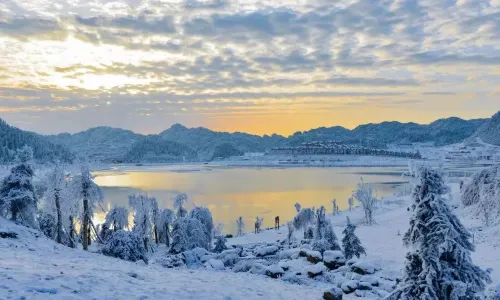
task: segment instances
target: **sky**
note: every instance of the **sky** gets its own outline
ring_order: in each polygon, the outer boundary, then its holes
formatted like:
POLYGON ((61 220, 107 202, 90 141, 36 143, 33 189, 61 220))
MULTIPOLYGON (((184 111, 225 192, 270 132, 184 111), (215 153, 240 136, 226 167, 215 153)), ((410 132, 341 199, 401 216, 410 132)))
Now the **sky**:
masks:
POLYGON ((349 128, 362 124, 393 120, 408 122, 428 123, 438 118, 456 116, 467 119, 491 116, 500 109, 500 0, 211 0, 1 0, 0 5, 0 117, 17 127, 42 133, 76 132, 97 126, 121 127, 142 133, 157 133, 178 122, 190 127, 202 126, 221 131, 240 131, 258 134, 287 134, 316 127, 340 125, 349 128))

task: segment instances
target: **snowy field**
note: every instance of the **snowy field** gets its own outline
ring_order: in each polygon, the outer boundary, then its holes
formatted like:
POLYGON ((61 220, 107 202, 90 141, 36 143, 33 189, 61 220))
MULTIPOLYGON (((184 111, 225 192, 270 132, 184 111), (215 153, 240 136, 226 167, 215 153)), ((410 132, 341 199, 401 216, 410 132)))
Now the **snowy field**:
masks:
MULTIPOLYGON (((16 225, 2 218, 0 222, 0 229, 17 233, 18 239, 0 238, 0 299, 56 299, 321 299, 323 292, 333 285, 320 281, 311 280, 301 285, 294 284, 262 275, 247 273, 235 273, 229 269, 215 271, 202 268, 190 269, 185 267, 168 269, 159 265, 156 260, 164 255, 164 248, 160 247, 150 260, 150 264, 128 262, 93 253, 67 248, 45 238, 38 232, 16 225)), ((410 197, 387 197, 379 206, 375 214, 376 224, 371 226, 360 225, 363 214, 359 208, 328 217, 333 224, 336 235, 341 239, 341 233, 345 226, 345 217, 349 216, 353 222, 359 224, 356 232, 367 252, 367 257, 362 260, 382 269, 380 276, 398 276, 403 267, 407 250, 402 244, 402 236, 407 228, 410 214, 407 210, 410 197)), ((498 226, 478 231, 481 221, 468 211, 461 208, 458 184, 451 183, 452 191, 449 203, 466 227, 473 232, 476 251, 473 255, 473 261, 483 269, 490 268, 493 281, 492 287, 500 282, 500 238, 498 226)), ((285 240, 287 235, 287 228, 283 225, 280 230, 266 230, 258 234, 248 233, 241 237, 229 239, 227 245, 243 245, 273 243, 285 240)), ((344 295, 344 299, 360 299, 354 294, 344 295)), ((310 267, 314 265, 303 260, 300 267, 310 267)), ((368 297, 364 299, 379 299, 380 297, 368 297)))

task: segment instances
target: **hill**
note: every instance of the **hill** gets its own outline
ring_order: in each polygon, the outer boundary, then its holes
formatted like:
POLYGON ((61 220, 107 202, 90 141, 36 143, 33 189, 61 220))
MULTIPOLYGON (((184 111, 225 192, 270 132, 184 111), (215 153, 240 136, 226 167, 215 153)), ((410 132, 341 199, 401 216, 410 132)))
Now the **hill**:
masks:
POLYGON ((479 128, 468 140, 471 141, 479 139, 483 142, 494 145, 500 146, 500 111, 493 116, 481 125, 479 128))
POLYGON ((123 157, 123 162, 134 163, 144 162, 149 163, 172 162, 193 161, 197 161, 197 155, 194 150, 183 144, 162 139, 160 136, 156 135, 145 136, 140 138, 134 143, 123 157))
POLYGON ((4 120, 0 119, 0 163, 11 163, 15 158, 15 151, 20 148, 26 145, 32 147, 35 160, 38 162, 59 161, 66 162, 70 162, 74 159, 74 155, 72 153, 67 147, 54 143, 48 138, 32 132, 24 131, 15 127, 8 125, 4 120))

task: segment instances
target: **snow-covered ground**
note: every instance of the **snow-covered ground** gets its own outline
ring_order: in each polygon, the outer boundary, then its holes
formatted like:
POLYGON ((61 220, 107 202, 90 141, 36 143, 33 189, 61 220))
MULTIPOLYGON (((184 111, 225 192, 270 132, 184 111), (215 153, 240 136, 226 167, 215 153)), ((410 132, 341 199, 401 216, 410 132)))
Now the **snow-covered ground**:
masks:
MULTIPOLYGON (((38 232, 14 224, 0 217, 0 231, 11 231, 18 234, 17 239, 0 238, 0 299, 83 299, 321 299, 324 290, 335 285, 322 281, 308 280, 305 285, 292 284, 280 279, 272 279, 264 275, 248 273, 235 273, 229 269, 221 271, 181 268, 167 269, 158 264, 155 259, 163 255, 161 247, 149 265, 128 262, 59 245, 45 238, 38 232)), ((376 225, 370 226, 361 225, 363 214, 359 208, 329 217, 339 240, 348 215, 358 226, 356 232, 367 252, 367 257, 362 260, 377 266, 383 269, 384 274, 399 274, 403 266, 407 250, 402 244, 402 236, 408 227, 410 197, 394 197, 385 197, 375 214, 376 225)), ((473 232, 476 251, 473 255, 473 261, 484 269, 492 268, 493 286, 500 283, 500 228, 482 228, 481 222, 471 212, 460 205, 460 195, 457 183, 451 183, 452 192, 449 202, 466 227, 473 232)), ((266 230, 258 234, 248 234, 228 240, 228 245, 241 245, 271 243, 285 240, 287 233, 286 225, 279 230, 266 230)), ((348 294, 343 299, 358 299, 354 294, 348 294)), ((308 264, 306 260, 297 261, 301 265, 308 264)), ((315 266, 311 263, 308 269, 313 270, 315 266)))

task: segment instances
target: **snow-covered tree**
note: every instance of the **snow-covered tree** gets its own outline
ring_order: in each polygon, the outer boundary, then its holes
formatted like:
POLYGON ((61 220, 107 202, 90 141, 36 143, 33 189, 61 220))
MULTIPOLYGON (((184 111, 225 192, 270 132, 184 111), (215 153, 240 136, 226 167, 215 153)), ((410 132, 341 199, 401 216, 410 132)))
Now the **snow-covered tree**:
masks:
POLYGON ((63 217, 69 218, 67 211, 63 211, 62 202, 72 201, 66 197, 66 190, 67 184, 64 169, 61 165, 55 164, 53 168, 48 172, 46 179, 47 190, 44 194, 42 211, 53 216, 56 223, 56 234, 55 238, 58 243, 62 243, 64 234, 63 227, 63 217))
POLYGON ((105 255, 122 259, 134 262, 142 259, 145 263, 148 263, 146 247, 145 249, 142 238, 136 233, 122 230, 118 230, 113 232, 102 247, 101 246, 100 252, 105 255))
POLYGON ((354 199, 352 196, 348 198, 349 211, 351 211, 354 205, 354 199))
POLYGON ((51 239, 56 239, 57 234, 57 230, 55 218, 50 214, 43 212, 42 212, 38 215, 38 219, 39 227, 42 232, 47 237, 51 239))
POLYGON ((222 235, 220 235, 215 237, 215 244, 213 252, 218 253, 224 252, 223 251, 228 249, 225 243, 226 243, 226 238, 222 235))
POLYGON ((477 208, 484 221, 486 226, 489 226, 493 223, 497 224, 499 222, 500 210, 500 179, 495 184, 485 185, 481 190, 481 194, 479 202, 477 205, 477 208))
POLYGON ((358 183, 357 188, 353 193, 353 197, 360 203, 365 215, 364 221, 367 225, 371 225, 375 223, 373 216, 373 212, 375 209, 377 203, 377 199, 373 194, 374 191, 372 185, 364 183, 362 177, 360 183, 358 183))
POLYGON ((129 195, 129 204, 133 209, 133 220, 134 224, 133 228, 133 232, 137 233, 142 239, 144 244, 145 249, 148 250, 150 243, 149 243, 152 239, 152 233, 154 222, 154 210, 157 206, 157 202, 156 198, 145 195, 129 195))
POLYGON ((188 200, 188 198, 187 194, 183 193, 176 195, 173 200, 173 206, 178 218, 186 217, 187 215, 187 211, 184 207, 188 200))
POLYGON ((115 206, 107 213, 105 219, 105 223, 109 229, 114 231, 121 230, 128 228, 128 219, 129 213, 127 209, 128 208, 123 207, 115 206))
POLYGON ((36 221, 37 201, 33 180, 34 171, 31 163, 33 156, 33 152, 30 147, 25 146, 17 151, 17 165, 12 168, 9 175, 3 179, 0 185, 0 216, 9 217, 13 220, 21 223, 26 226, 33 227, 39 227, 36 221))
POLYGON ((213 237, 214 237, 218 236, 223 235, 224 224, 222 223, 217 223, 214 227, 212 231, 212 233, 213 237))
POLYGON ((462 203, 466 206, 473 205, 480 202, 481 198, 481 192, 484 186, 494 185, 500 176, 500 166, 489 167, 478 172, 473 175, 470 182, 464 186, 463 190, 462 199, 462 203))
POLYGON ((316 212, 316 222, 314 232, 314 241, 312 246, 313 250, 318 251, 322 253, 328 250, 340 250, 337 238, 334 232, 333 227, 330 221, 326 219, 326 210, 322 205, 316 212))
POLYGON ((293 237, 294 227, 292 222, 288 222, 287 225, 287 240, 290 246, 291 242, 292 244, 293 237))
POLYGON ((418 182, 415 187, 412 196, 414 202, 412 206, 413 215, 410 220, 410 226, 403 239, 405 245, 413 250, 408 254, 404 277, 394 292, 389 295, 386 299, 401 299, 405 300, 422 299, 475 299, 475 294, 483 291, 490 278, 489 274, 472 263, 471 254, 474 250, 474 245, 470 242, 471 236, 442 198, 449 190, 444 181, 441 173, 428 167, 421 167, 417 176, 418 182))
POLYGON ((207 236, 208 243, 205 248, 209 250, 210 250, 212 241, 212 231, 214 226, 213 224, 213 220, 212 215, 209 209, 205 207, 194 207, 189 214, 191 218, 193 218, 197 219, 201 222, 205 229, 205 232, 207 236))
POLYGON ((171 253, 175 254, 179 253, 199 247, 207 249, 208 239, 205 230, 205 226, 197 219, 189 217, 182 218, 178 218, 174 223, 172 233, 172 244, 170 250, 171 253))
POLYGON ((81 167, 81 173, 72 178, 69 185, 69 196, 82 202, 82 206, 81 215, 77 217, 81 220, 81 228, 83 249, 87 251, 90 238, 89 236, 91 219, 94 213, 94 210, 97 204, 101 202, 104 198, 102 189, 94 182, 88 166, 84 164, 81 167))
POLYGON ((173 223, 174 222, 175 214, 173 210, 167 208, 167 209, 162 210, 160 216, 157 221, 156 227, 158 228, 158 232, 160 241, 165 243, 167 247, 170 247, 170 227, 173 223))
POLYGON ((352 259, 355 255, 358 259, 362 254, 366 255, 365 250, 355 233, 356 225, 352 224, 349 217, 347 217, 347 223, 346 227, 343 232, 342 245, 344 250, 344 254, 347 259, 352 259))
POLYGON ((337 202, 335 198, 332 201, 332 215, 336 215, 337 213, 337 202))
POLYGON ((261 231, 261 227, 263 223, 263 217, 261 217, 257 216, 255 222, 255 230, 256 232, 254 233, 259 233, 261 231))
POLYGON ((244 221, 242 216, 241 216, 236 220, 237 226, 237 236, 241 236, 244 235, 244 230, 245 226, 244 221))
POLYGON ((315 214, 313 209, 311 208, 302 208, 293 219, 293 225, 298 231, 299 229, 305 231, 311 223, 312 224, 315 220, 315 214))
POLYGON ((300 213, 301 207, 301 205, 299 203, 295 203, 295 205, 294 206, 298 214, 299 211, 300 213))

